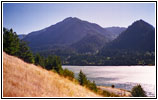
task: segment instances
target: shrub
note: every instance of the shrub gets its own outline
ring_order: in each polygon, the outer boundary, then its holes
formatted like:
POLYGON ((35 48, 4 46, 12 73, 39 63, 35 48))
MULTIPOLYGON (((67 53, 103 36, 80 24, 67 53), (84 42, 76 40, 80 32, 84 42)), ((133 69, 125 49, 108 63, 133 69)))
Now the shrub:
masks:
POLYGON ((74 78, 74 73, 71 71, 67 69, 64 69, 62 73, 63 76, 66 77, 67 77, 71 80, 75 79, 74 78))
POLYGON ((93 82, 92 82, 88 80, 88 84, 86 85, 89 89, 95 91, 93 92, 97 92, 97 87, 94 80, 93 82))
POLYGON ((133 87, 131 93, 133 97, 147 97, 146 93, 143 89, 140 84, 138 85, 133 87))
POLYGON ((116 86, 112 84, 111 87, 114 88, 116 86))

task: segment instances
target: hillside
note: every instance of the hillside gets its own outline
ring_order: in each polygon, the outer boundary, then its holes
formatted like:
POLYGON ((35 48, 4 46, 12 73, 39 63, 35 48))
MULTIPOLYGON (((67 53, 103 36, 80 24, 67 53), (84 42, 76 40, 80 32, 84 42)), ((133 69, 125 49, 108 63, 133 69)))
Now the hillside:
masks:
POLYGON ((41 67, 26 63, 20 59, 19 58, 8 55, 7 54, 3 52, 3 97, 99 97, 99 95, 97 95, 85 88, 81 86, 76 83, 69 80, 63 77, 62 77, 55 73, 51 71, 47 71, 47 70, 41 68, 41 67))

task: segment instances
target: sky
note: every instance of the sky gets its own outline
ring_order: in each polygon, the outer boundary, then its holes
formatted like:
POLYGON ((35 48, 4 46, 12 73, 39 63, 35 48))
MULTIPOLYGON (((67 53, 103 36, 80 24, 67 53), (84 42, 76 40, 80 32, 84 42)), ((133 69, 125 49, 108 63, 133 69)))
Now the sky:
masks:
POLYGON ((9 29, 11 28, 18 34, 27 34, 33 31, 41 30, 42 29, 48 27, 61 21, 68 17, 76 17, 80 19, 95 23, 103 27, 113 27, 111 26, 127 27, 133 23, 134 21, 142 19, 155 27, 155 3, 107 3, 109 2, 102 3, 98 3, 94 2, 96 3, 3 3, 3 27, 5 27, 9 29))

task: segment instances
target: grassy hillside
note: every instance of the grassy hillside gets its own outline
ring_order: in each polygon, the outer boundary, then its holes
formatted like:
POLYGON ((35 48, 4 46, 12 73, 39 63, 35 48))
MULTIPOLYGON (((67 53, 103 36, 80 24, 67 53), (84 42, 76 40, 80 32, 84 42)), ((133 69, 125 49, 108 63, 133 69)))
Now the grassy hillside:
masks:
POLYGON ((34 66, 36 65, 26 63, 20 59, 19 58, 8 55, 7 54, 3 52, 3 97, 98 97, 100 96, 79 85, 78 84, 67 79, 58 75, 58 74, 51 71, 48 71, 38 66, 34 66))

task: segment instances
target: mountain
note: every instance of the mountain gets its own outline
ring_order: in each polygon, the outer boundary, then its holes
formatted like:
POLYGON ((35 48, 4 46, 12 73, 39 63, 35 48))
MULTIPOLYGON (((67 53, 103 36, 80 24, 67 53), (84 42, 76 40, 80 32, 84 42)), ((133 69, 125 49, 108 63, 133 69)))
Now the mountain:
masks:
POLYGON ((101 48, 105 45, 103 44, 106 44, 108 41, 105 37, 99 34, 95 35, 87 34, 87 36, 86 36, 82 39, 76 43, 75 43, 70 46, 77 50, 77 52, 82 53, 86 53, 84 52, 89 53, 93 52, 97 53, 100 49, 101 48))
POLYGON ((125 66, 132 65, 155 65, 155 29, 153 26, 142 20, 137 20, 139 21, 136 21, 131 25, 124 31, 114 40, 109 43, 102 48, 98 54, 98 56, 100 56, 101 57, 97 59, 104 60, 101 65, 113 65, 118 66, 127 65, 125 66))
POLYGON ((26 35, 25 34, 22 34, 18 35, 19 39, 23 39, 26 35))
MULTIPOLYGON (((66 46, 70 46, 70 47, 74 44, 80 44, 81 40, 85 40, 85 38, 87 38, 91 41, 93 41, 91 37, 90 39, 89 36, 93 36, 97 36, 96 39, 101 39, 96 35, 99 35, 99 37, 104 37, 107 42, 112 40, 111 34, 103 28, 100 26, 94 23, 92 23, 85 21, 79 19, 75 17, 74 18, 70 17, 69 17, 56 24, 46 28, 39 31, 32 32, 27 35, 23 40, 30 42, 29 43, 29 45, 33 51, 37 50, 50 48, 54 48, 54 46, 61 46, 59 47, 66 46), (78 42, 80 43, 77 43, 78 42)), ((88 43, 83 45, 82 46, 90 44, 90 43, 87 42, 89 41, 83 43, 88 43)), ((92 45, 94 44, 94 45, 98 43, 93 42, 92 45)), ((95 37, 93 37, 94 40, 95 37)), ((99 41, 101 40, 96 40, 99 41)))
POLYGON ((69 80, 66 78, 62 77, 56 73, 52 71, 48 71, 42 68, 43 67, 36 66, 32 64, 27 63, 16 57, 12 56, 9 55, 4 52, 3 53, 3 97, 100 97, 100 95, 98 95, 84 87, 83 87, 77 83, 69 80))
POLYGON ((106 27, 108 28, 103 28, 108 31, 109 31, 113 39, 116 39, 120 34, 121 33, 127 29, 124 27, 106 27))
POLYGON ((155 51, 155 28, 153 26, 142 20, 137 20, 139 21, 136 21, 131 25, 124 31, 113 41, 103 48, 106 50, 107 49, 119 49, 130 50, 147 51, 155 51))

